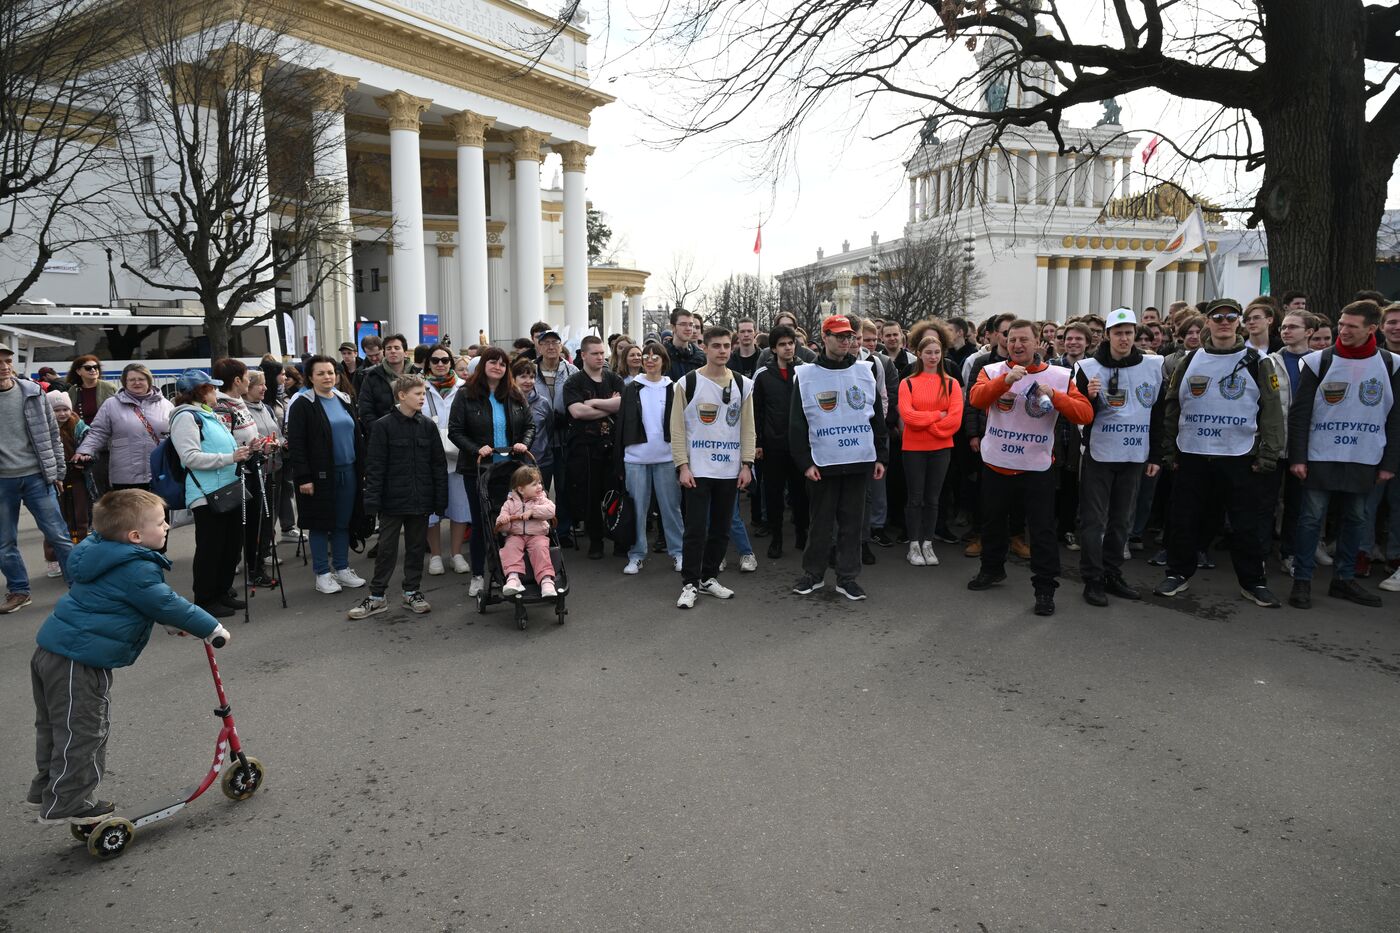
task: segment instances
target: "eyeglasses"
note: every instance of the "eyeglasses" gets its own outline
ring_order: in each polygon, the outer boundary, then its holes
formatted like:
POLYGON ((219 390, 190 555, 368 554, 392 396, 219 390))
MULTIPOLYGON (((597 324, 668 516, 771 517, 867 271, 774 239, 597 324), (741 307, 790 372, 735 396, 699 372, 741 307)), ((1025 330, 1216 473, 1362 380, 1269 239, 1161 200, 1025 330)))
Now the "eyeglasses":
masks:
POLYGON ((83 370, 88 371, 100 371, 100 365, 96 364, 84 364, 82 367, 83 370))
POLYGON ((430 358, 430 363, 437 364, 448 364, 452 362, 452 357, 434 357, 430 358))
POLYGON ((1238 312, 1219 312, 1210 314, 1209 318, 1212 322, 1219 323, 1235 322, 1239 320, 1240 316, 1238 312))
POLYGON ((1303 325, 1294 323, 1296 324, 1285 324, 1281 325, 1280 330, 1286 330, 1305 329, 1303 325))
POLYGON ((841 333, 828 333, 825 335, 839 342, 851 342, 857 339, 857 335, 850 332, 845 332, 841 333))

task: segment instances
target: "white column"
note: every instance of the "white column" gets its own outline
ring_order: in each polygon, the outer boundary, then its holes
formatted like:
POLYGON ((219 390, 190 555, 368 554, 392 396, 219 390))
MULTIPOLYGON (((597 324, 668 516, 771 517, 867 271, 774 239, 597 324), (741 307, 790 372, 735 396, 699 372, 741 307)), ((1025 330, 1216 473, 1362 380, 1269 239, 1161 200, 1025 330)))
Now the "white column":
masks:
POLYGON ((1057 153, 1048 153, 1047 158, 1047 167, 1046 176, 1042 179, 1041 194, 1041 200, 1047 205, 1052 206, 1058 204, 1059 190, 1062 180, 1059 176, 1061 161, 1057 153))
POLYGON ((1122 286, 1120 296, 1120 306, 1136 310, 1142 310, 1137 306, 1136 297, 1136 286, 1140 261, 1133 259, 1120 261, 1123 269, 1122 286))
MULTIPOLYGON (((333 348, 345 341, 354 339, 355 302, 353 283, 353 229, 350 216, 344 109, 346 93, 357 88, 358 79, 339 75, 324 69, 319 69, 308 75, 307 84, 313 103, 312 125, 322 138, 314 145, 314 174, 327 191, 337 195, 334 206, 334 229, 332 238, 322 242, 318 248, 318 264, 323 271, 317 296, 312 306, 318 340, 322 347, 333 348)), ((298 322, 299 345, 303 330, 298 322)))
POLYGON ((645 296, 643 288, 629 288, 625 291, 627 298, 628 308, 627 319, 623 330, 631 336, 634 342, 642 342, 645 333, 644 320, 644 300, 645 296))
MULTIPOLYGON (((454 348, 467 346, 475 341, 476 329, 469 332, 473 339, 464 341, 467 331, 462 330, 464 318, 462 311, 461 291, 462 277, 459 270, 460 263, 456 253, 456 246, 450 243, 440 242, 436 245, 439 295, 439 335, 451 335, 454 348)), ((482 284, 484 289, 485 281, 483 276, 482 284)))
POLYGON ((1110 260, 1101 260, 1099 272, 1100 278, 1099 285, 1098 308, 1089 309, 1101 315, 1105 315, 1118 306, 1114 304, 1113 285, 1114 273, 1117 262, 1110 260))
MULTIPOLYGON (((508 273, 501 245, 488 246, 487 272, 488 288, 491 295, 502 296, 506 278, 508 273)), ((501 335, 509 333, 510 321, 509 302, 499 296, 486 329, 488 343, 493 343, 503 339, 501 335)), ((474 334, 471 342, 477 342, 478 335, 474 334)))
POLYGON ((375 103, 390 113, 391 204, 395 228, 393 238, 394 250, 390 265, 390 329, 407 336, 411 344, 416 340, 419 313, 428 313, 421 172, 419 149, 421 115, 431 104, 430 100, 397 90, 375 99, 375 103))
POLYGON ((1200 277, 1201 265, 1199 261, 1188 260, 1183 263, 1185 270, 1185 289, 1181 299, 1194 304, 1200 300, 1200 277))
POLYGON ((1035 320, 1043 320, 1047 317, 1049 257, 1037 256, 1036 261, 1035 294, 1034 309, 1035 307, 1035 320))
POLYGON ((513 206, 514 225, 510 238, 514 284, 512 299, 514 308, 512 333, 494 335, 501 340, 528 334, 530 325, 544 319, 544 288, 541 239, 542 215, 540 184, 541 144, 547 139, 546 134, 522 126, 508 135, 514 145, 515 179, 513 206))
POLYGON ((455 269, 459 306, 447 328, 457 345, 464 346, 477 342, 479 332, 489 328, 489 296, 487 267, 486 192, 484 150, 486 130, 494 124, 495 118, 467 111, 447 116, 446 122, 453 130, 456 143, 457 175, 458 241, 462 250, 455 269))
POLYGON ((1076 303, 1075 314, 1100 313, 1093 306, 1093 297, 1091 291, 1093 259, 1083 257, 1078 257, 1073 260, 1073 267, 1077 281, 1076 288, 1076 303))
POLYGON ((917 190, 918 184, 916 178, 909 178, 909 202, 908 221, 911 225, 917 221, 917 190))
POLYGON ((989 155, 987 161, 987 198, 989 203, 998 203, 1000 199, 999 193, 1001 170, 1000 172, 1001 156, 999 150, 993 150, 989 155))
POLYGON ((1026 204, 1036 204, 1040 181, 1038 152, 1033 151, 1026 152, 1028 170, 1027 171, 1027 179, 1026 204))
POLYGON ((1052 265, 1054 276, 1055 295, 1054 302, 1054 320, 1058 322, 1064 322, 1068 315, 1068 295, 1070 258, 1060 256, 1052 258, 1052 265))
POLYGON ((620 333, 623 329, 623 303, 624 291, 620 288, 614 288, 605 308, 605 327, 602 335, 605 339, 614 333, 620 333))
POLYGON ((563 161, 563 191, 564 205, 563 228, 563 262, 565 321, 572 339, 586 330, 588 319, 588 279, 587 208, 585 182, 586 160, 596 149, 579 142, 569 142, 557 147, 563 161))
MULTIPOLYGON (((320 339, 307 340, 315 329, 317 338, 321 338, 321 332, 312 326, 312 305, 309 303, 292 312, 293 324, 296 339, 295 346, 299 355, 317 353, 322 343, 320 339)), ((295 304, 305 299, 308 293, 310 279, 308 263, 314 260, 302 259, 293 265, 291 271, 291 301, 295 304)))

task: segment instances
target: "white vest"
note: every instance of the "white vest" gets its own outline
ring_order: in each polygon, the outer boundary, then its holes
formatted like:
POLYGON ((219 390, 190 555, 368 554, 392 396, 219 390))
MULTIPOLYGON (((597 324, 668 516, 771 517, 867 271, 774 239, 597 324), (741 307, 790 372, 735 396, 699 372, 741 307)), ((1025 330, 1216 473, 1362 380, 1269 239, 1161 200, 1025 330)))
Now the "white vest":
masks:
MULTIPOLYGON (((1391 386, 1391 373, 1379 351, 1366 359, 1347 359, 1334 355, 1319 385, 1314 399, 1308 446, 1308 461, 1348 462, 1375 465, 1381 462, 1386 443, 1386 425, 1388 414, 1394 402, 1391 386)), ((1302 358, 1298 364, 1317 375, 1323 351, 1315 351, 1302 358)))
POLYGON ((735 372, 727 390, 697 371, 694 398, 687 398, 684 413, 690 470, 694 476, 721 479, 738 478, 742 465, 740 420, 743 401, 751 392, 751 382, 735 372))
MULTIPOLYGON (((981 444, 981 455, 984 462, 1003 469, 1027 472, 1042 472, 1051 468, 1058 411, 1052 407, 1047 411, 1042 406, 1040 392, 1029 398, 1027 394, 1033 386, 1051 388, 1058 392, 1067 392, 1071 375, 1069 368, 1050 366, 1044 370, 1024 376, 990 406, 987 417, 987 426, 981 444)), ((1007 372, 1012 365, 1008 360, 984 368, 988 380, 996 380, 1007 372)))
POLYGON ((1081 361, 1078 366, 1088 380, 1099 378, 1102 386, 1096 406, 1094 419, 1088 429, 1089 449, 1094 460, 1101 462, 1146 462, 1149 454, 1149 427, 1152 408, 1159 396, 1163 377, 1161 356, 1144 356, 1140 363, 1131 367, 1109 368, 1092 358, 1081 361), (1117 376, 1117 393, 1109 392, 1116 372, 1117 376))
POLYGON ((1182 452, 1210 456, 1241 456, 1249 453, 1255 444, 1260 393, 1257 384, 1243 362, 1248 348, 1233 353, 1217 354, 1200 349, 1194 353, 1187 369, 1182 375, 1179 392, 1180 412, 1177 445, 1182 452))
POLYGON ((843 369, 831 369, 814 364, 803 366, 793 371, 803 410, 808 422, 808 436, 813 463, 820 467, 832 465, 876 461, 876 448, 871 420, 874 416, 877 387, 871 366, 862 361, 843 369))

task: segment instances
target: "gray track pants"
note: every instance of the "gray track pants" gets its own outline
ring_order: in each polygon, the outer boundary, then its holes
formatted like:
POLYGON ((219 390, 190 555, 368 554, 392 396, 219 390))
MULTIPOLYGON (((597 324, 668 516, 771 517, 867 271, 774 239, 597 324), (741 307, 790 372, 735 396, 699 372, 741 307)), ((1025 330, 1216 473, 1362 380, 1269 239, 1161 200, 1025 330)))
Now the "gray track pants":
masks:
POLYGON ((40 817, 58 818, 78 813, 95 805, 94 795, 105 769, 105 752, 110 726, 111 670, 94 668, 37 647, 30 664, 35 710, 37 772, 31 784, 27 800, 40 803, 40 817))

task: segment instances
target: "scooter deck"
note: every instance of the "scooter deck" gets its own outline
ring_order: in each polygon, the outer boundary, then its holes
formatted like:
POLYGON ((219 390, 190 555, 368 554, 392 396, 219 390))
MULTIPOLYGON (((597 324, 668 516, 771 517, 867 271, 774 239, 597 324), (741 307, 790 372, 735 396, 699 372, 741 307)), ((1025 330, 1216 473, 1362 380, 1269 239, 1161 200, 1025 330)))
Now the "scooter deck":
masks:
POLYGON ((198 785, 193 785, 176 794, 171 794, 139 806, 129 807, 119 807, 116 815, 126 817, 137 829, 174 815, 185 807, 191 795, 198 789, 198 785))

